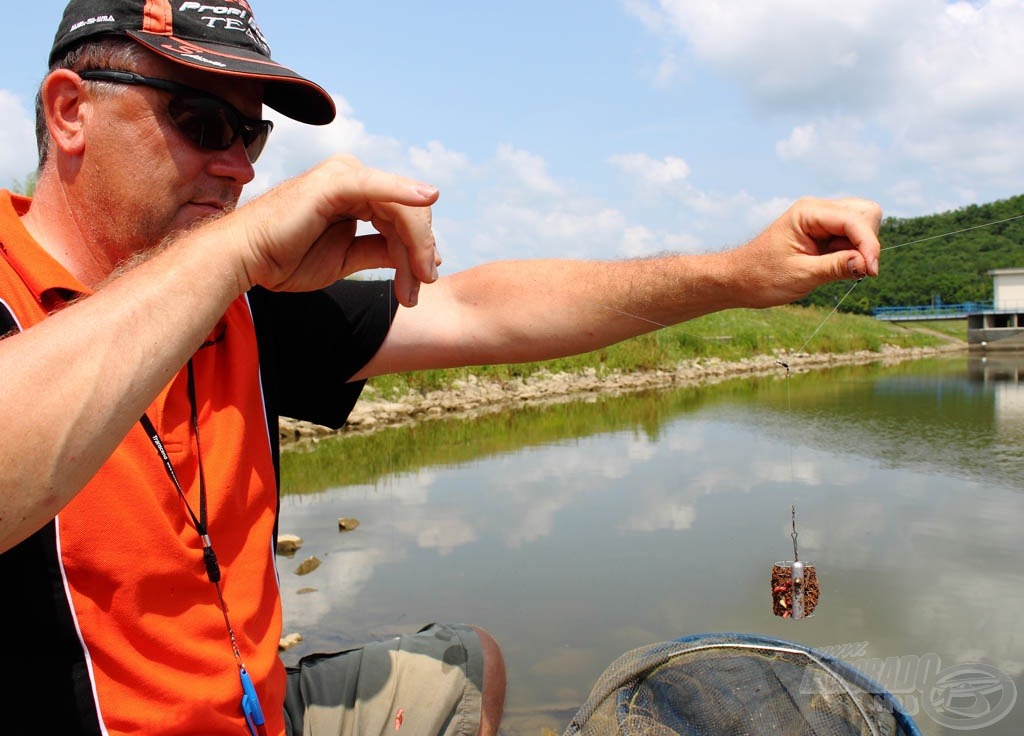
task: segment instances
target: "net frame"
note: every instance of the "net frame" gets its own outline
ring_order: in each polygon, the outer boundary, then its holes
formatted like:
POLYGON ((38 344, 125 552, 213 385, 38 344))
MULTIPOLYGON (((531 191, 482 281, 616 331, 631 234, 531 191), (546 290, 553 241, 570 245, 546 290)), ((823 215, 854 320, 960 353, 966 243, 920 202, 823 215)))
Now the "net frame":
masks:
MULTIPOLYGON (((713 633, 695 635, 633 649, 617 658, 600 676, 587 699, 576 713, 562 736, 631 736, 638 731, 628 725, 635 695, 647 676, 660 670, 677 657, 716 650, 720 653, 749 655, 760 651, 774 656, 785 655, 803 660, 828 679, 829 686, 846 696, 842 701, 845 708, 853 708, 859 717, 860 732, 874 736, 894 736, 892 729, 876 721, 879 713, 891 714, 896 736, 921 736, 919 729, 897 700, 883 687, 849 663, 791 641, 759 635, 736 633, 713 633)), ((655 723, 644 723, 644 734, 677 734, 678 730, 655 723)), ((792 708, 802 708, 803 703, 791 702, 792 708)))

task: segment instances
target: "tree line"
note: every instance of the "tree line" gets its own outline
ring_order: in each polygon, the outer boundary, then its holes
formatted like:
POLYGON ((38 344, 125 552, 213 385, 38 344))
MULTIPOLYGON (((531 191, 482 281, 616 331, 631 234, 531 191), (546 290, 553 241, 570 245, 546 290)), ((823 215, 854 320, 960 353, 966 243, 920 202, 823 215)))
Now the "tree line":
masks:
POLYGON ((851 291, 849 282, 837 282, 820 287, 798 303, 833 308, 838 302, 840 311, 869 314, 877 307, 929 305, 939 300, 945 304, 991 301, 993 297, 992 279, 988 272, 994 269, 1024 267, 1024 194, 1010 198, 931 215, 912 218, 886 218, 879 229, 882 248, 881 271, 877 278, 863 280, 851 291))

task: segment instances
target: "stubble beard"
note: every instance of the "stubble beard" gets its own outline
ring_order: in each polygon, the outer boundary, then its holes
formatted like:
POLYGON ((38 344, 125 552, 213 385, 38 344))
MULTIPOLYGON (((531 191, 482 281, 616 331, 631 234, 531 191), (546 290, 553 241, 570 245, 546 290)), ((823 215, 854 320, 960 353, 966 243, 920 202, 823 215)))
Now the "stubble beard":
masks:
POLYGON ((175 242, 209 223, 215 222, 233 211, 237 208, 237 202, 232 202, 226 206, 224 210, 218 213, 195 218, 186 224, 178 227, 162 228, 163 234, 157 233, 139 238, 137 244, 117 263, 104 283, 110 282, 144 262, 173 246, 175 242))

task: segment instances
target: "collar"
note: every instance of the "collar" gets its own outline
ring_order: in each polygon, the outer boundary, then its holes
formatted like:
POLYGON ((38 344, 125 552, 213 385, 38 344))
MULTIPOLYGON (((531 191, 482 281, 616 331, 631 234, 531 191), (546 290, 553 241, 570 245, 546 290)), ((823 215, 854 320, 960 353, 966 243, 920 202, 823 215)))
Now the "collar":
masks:
POLYGON ((77 296, 92 294, 92 290, 83 285, 33 239, 21 221, 21 217, 28 212, 32 202, 29 198, 0 189, 0 256, 6 259, 47 312, 53 311, 77 296))

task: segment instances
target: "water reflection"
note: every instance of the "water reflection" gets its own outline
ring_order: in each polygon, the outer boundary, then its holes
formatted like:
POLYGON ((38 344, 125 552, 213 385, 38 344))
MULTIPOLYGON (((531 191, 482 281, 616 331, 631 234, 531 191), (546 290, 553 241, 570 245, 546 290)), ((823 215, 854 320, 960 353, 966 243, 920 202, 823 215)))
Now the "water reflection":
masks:
POLYGON ((977 382, 998 384, 1002 383, 1017 384, 1024 382, 1024 354, 1013 352, 1008 353, 986 354, 971 353, 968 357, 968 375, 971 381, 977 382))
MULTIPOLYGON (((298 560, 280 560, 287 630, 301 630, 307 641, 287 657, 419 627, 430 620, 466 620, 489 627, 506 649, 510 680, 508 733, 539 733, 541 725, 559 731, 606 664, 631 647, 698 632, 732 630, 786 637, 815 647, 867 641, 865 656, 881 659, 935 653, 944 665, 981 660, 1020 680, 1024 665, 1024 576, 1019 569, 1024 502, 1020 481, 1021 386, 976 369, 965 358, 792 375, 536 410, 524 409, 474 422, 444 422, 323 444, 316 452, 285 454, 285 487, 296 492, 283 500, 282 529, 306 538, 300 557, 316 553, 324 562, 311 576, 294 576, 298 560), (790 507, 797 505, 801 557, 817 565, 822 597, 814 617, 798 623, 772 617, 768 585, 771 564, 791 554, 790 507), (335 519, 353 515, 362 523, 356 532, 338 535, 335 519)), ((986 733, 1020 733, 1024 715, 1014 712, 986 733)), ((923 714, 918 723, 927 734, 946 732, 923 714)))

